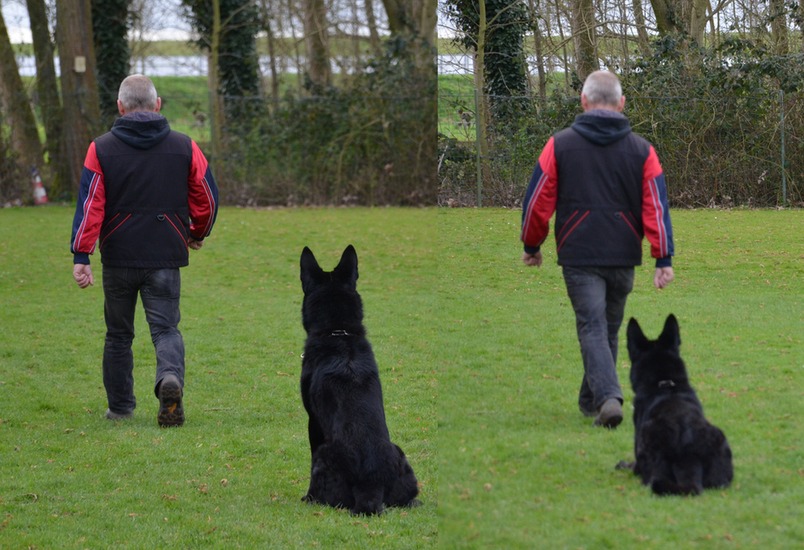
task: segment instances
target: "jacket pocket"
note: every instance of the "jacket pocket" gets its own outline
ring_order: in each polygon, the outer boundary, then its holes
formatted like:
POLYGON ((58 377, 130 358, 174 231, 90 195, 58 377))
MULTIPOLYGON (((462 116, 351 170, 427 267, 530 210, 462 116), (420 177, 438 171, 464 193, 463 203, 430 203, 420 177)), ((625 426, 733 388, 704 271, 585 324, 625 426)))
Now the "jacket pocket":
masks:
POLYGON ((636 229, 639 225, 635 217, 629 212, 621 211, 615 212, 615 218, 622 221, 630 230, 634 237, 641 243, 642 237, 641 230, 636 229))
POLYGON ((131 213, 125 213, 119 212, 114 214, 108 221, 103 224, 100 235, 100 247, 103 248, 108 238, 110 237, 124 226, 130 219, 132 215, 131 213))
POLYGON ((561 250, 567 240, 581 225, 590 214, 590 210, 583 211, 579 210, 575 210, 568 216, 566 220, 562 222, 557 230, 556 235, 557 252, 561 250))
POLYGON ((157 214, 157 220, 161 222, 169 224, 175 234, 186 247, 188 240, 188 233, 186 227, 177 213, 169 214, 167 213, 157 214))

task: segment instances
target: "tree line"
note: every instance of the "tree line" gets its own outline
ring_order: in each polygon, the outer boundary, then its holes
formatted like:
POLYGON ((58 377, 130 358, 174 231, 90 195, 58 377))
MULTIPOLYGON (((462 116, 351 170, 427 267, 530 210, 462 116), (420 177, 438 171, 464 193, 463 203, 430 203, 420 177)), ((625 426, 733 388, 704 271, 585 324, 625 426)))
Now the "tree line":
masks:
MULTIPOLYGON (((435 200, 435 172, 431 159, 436 143, 435 0, 180 0, 178 13, 170 14, 191 22, 194 48, 208 59, 210 140, 201 144, 213 163, 224 200, 240 203, 329 203, 432 204, 435 200), (295 56, 303 70, 298 76, 284 73, 275 60, 283 55, 295 56), (348 57, 351 67, 333 76, 332 63, 348 57), (262 52, 271 62, 265 75, 258 61, 262 52)), ((29 170, 41 172, 52 195, 67 200, 75 198, 84 154, 91 139, 109 129, 117 113, 116 94, 120 81, 132 71, 132 59, 148 47, 133 38, 144 35, 150 20, 160 17, 158 0, 26 0, 37 72, 30 86, 21 78, 5 23, 0 15, 0 191, 2 202, 28 196, 29 170), (54 58, 59 62, 58 78, 54 58)))
MULTIPOLYGON (((580 86, 588 72, 603 67, 617 72, 624 83, 632 125, 658 146, 670 178, 677 178, 674 200, 689 205, 801 202, 804 156, 802 9, 799 2, 786 0, 597 0, 201 0, 174 0, 193 30, 192 48, 208 59, 208 138, 201 145, 212 161, 225 201, 236 204, 481 204, 477 190, 485 190, 492 203, 513 205, 524 187, 538 148, 554 130, 569 124, 577 111, 580 86), (473 60, 472 94, 452 98, 439 88, 435 62, 437 14, 453 38, 448 50, 464 52, 473 60), (471 140, 443 133, 443 116, 472 127, 471 140), (281 65, 286 57, 302 68, 297 77, 281 65)), ((117 85, 150 46, 141 38, 160 16, 161 0, 27 0, 37 75, 31 82, 21 79, 4 20, 0 19, 0 200, 28 197, 29 170, 41 172, 52 197, 74 199, 84 153, 91 139, 109 128, 114 118, 117 85)))

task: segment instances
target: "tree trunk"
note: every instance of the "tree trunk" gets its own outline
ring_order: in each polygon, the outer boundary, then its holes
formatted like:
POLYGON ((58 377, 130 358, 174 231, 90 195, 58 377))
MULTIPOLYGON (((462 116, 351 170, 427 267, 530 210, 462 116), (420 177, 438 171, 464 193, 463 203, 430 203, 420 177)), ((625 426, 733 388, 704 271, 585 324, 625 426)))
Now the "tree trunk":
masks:
POLYGON ((770 0, 769 8, 771 20, 771 35, 772 47, 775 54, 780 55, 785 55, 789 53, 789 44, 788 31, 785 2, 784 0, 770 0))
POLYGON ((533 24, 533 30, 534 52, 536 56, 537 71, 538 77, 538 93, 540 106, 544 106, 547 97, 546 90, 546 77, 542 31, 539 24, 541 16, 541 0, 529 0, 529 7, 533 24))
POLYGON ((433 51, 435 47, 436 27, 436 16, 437 0, 382 0, 386 12, 389 26, 392 34, 417 38, 411 46, 417 49, 414 54, 418 68, 429 71, 434 62, 433 51))
POLYGON ((46 181, 50 181, 51 194, 57 196, 64 191, 70 192, 69 181, 68 165, 64 162, 65 154, 62 142, 62 111, 54 60, 54 49, 49 30, 46 8, 44 0, 27 0, 27 4, 36 63, 36 86, 42 120, 46 136, 45 149, 49 158, 50 172, 42 175, 46 181))
POLYGON ((373 0, 364 0, 364 9, 366 18, 366 22, 369 32, 369 40, 372 53, 376 57, 380 57, 382 53, 381 43, 377 27, 377 23, 373 4, 373 0))
POLYGON ((93 42, 96 53, 97 76, 100 102, 100 109, 103 119, 103 125, 106 129, 111 126, 118 115, 118 111, 116 103, 119 86, 123 79, 129 74, 130 68, 131 50, 129 46, 128 36, 129 6, 130 0, 92 0, 93 42))
POLYGON ((221 42, 221 15, 220 0, 212 0, 212 26, 210 36, 210 43, 208 67, 208 77, 210 98, 211 150, 211 162, 220 163, 223 157, 222 144, 222 137, 224 122, 224 112, 223 103, 220 92, 220 66, 219 61, 221 42))
POLYGON ((654 11, 658 32, 662 35, 682 32, 688 34, 693 41, 699 44, 703 43, 705 32, 706 10, 709 5, 709 0, 650 0, 654 11))
POLYGON ((279 107, 279 73, 277 65, 277 55, 276 40, 273 23, 274 19, 273 15, 279 11, 274 8, 272 0, 261 0, 262 18, 266 35, 269 59, 269 65, 271 85, 271 99, 275 110, 279 107))
POLYGON ((478 180, 477 199, 477 207, 482 207, 482 182, 491 181, 491 172, 489 164, 487 133, 489 114, 488 99, 484 92, 485 86, 485 54, 487 26, 486 7, 484 1, 479 3, 478 36, 474 70, 476 103, 476 125, 478 180))
POLYGON ((634 14, 635 23, 637 34, 637 41, 640 53, 645 57, 649 56, 651 51, 649 42, 650 40, 647 32, 644 13, 642 5, 642 0, 632 0, 632 6, 634 14))
POLYGON ((304 0, 304 27, 307 63, 307 74, 314 87, 321 88, 328 87, 331 83, 331 76, 330 57, 328 41, 328 32, 327 7, 324 0, 304 0))
MULTIPOLYGON (((43 163, 42 146, 38 135, 35 117, 21 79, 15 57, 2 13, 0 11, 0 96, 2 100, 0 104, 10 125, 10 146, 17 153, 20 162, 27 172, 33 169, 40 170, 43 163)), ((20 182, 19 189, 21 197, 26 195, 24 189, 28 188, 29 182, 20 182)))
POLYGON ((572 28, 575 51, 575 61, 576 71, 580 81, 584 82, 589 73, 599 69, 597 54, 595 7, 593 0, 572 0, 572 28))
POLYGON ((69 180, 66 184, 76 197, 87 147, 93 138, 102 132, 95 64, 95 55, 92 37, 91 8, 90 0, 57 0, 57 21, 56 38, 60 61, 63 114, 64 112, 63 140, 65 151, 65 162, 68 166, 69 180))

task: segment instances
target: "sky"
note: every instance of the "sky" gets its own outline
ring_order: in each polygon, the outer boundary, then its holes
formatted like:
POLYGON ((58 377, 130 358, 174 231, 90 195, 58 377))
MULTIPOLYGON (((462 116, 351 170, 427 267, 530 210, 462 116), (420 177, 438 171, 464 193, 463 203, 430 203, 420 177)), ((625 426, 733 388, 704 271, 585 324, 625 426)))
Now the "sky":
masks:
MULTIPOLYGON (((149 37, 150 39, 185 40, 189 29, 188 23, 181 18, 177 16, 179 0, 145 0, 155 13, 148 25, 156 29, 149 37)), ((3 15, 12 43, 28 43, 32 42, 25 0, 0 0, 3 15)), ((450 23, 443 18, 442 7, 443 0, 439 0, 438 17, 438 35, 444 37, 452 36, 450 23)))
MULTIPOLYGON (((150 38, 155 39, 186 39, 189 26, 184 20, 177 16, 179 0, 148 0, 155 7, 165 6, 158 10, 159 14, 157 20, 151 24, 157 29, 150 38)), ((4 19, 12 43, 32 43, 27 8, 24 0, 0 0, 4 19)))

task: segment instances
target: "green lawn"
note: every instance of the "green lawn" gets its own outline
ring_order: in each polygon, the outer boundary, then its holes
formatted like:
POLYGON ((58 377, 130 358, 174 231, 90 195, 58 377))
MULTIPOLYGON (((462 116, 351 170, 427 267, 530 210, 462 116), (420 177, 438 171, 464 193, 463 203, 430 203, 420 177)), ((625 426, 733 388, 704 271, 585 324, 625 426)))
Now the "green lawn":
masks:
MULTIPOLYGON (((82 291, 72 282, 68 245, 72 207, 54 206, 0 210, 0 495, 0 548, 300 548, 799 548, 804 545, 802 464, 804 239, 803 211, 674 211, 677 280, 665 291, 653 290, 651 265, 640 266, 626 313, 637 318, 649 337, 656 337, 668 313, 675 313, 681 325, 682 352, 709 419, 726 432, 734 452, 735 480, 732 487, 693 498, 657 498, 632 475, 613 469, 617 461, 633 456, 633 429, 629 418, 615 432, 595 428, 577 410, 576 399, 581 369, 573 318, 550 240, 541 270, 520 264, 519 211, 498 209, 222 209, 214 233, 185 270, 181 325, 187 349, 186 425, 179 429, 158 429, 153 394, 153 351, 140 310, 135 348, 138 407, 133 420, 117 423, 104 420, 105 400, 100 373, 103 328, 101 283, 82 291), (298 260, 302 247, 309 244, 325 269, 332 269, 347 243, 357 246, 367 329, 379 362, 391 437, 406 451, 421 483, 421 507, 367 519, 300 502, 310 475, 305 416, 297 390, 303 335, 298 260)), ((627 384, 628 366, 622 337, 619 377, 627 384)))
MULTIPOLYGON (((733 487, 694 498, 656 498, 631 473, 613 470, 617 461, 634 456, 630 402, 626 409, 627 418, 616 432, 595 428, 576 409, 582 369, 571 307, 566 296, 551 237, 545 248, 545 263, 541 269, 524 267, 518 242, 520 212, 509 210, 450 210, 439 212, 439 240, 449 245, 441 255, 440 334, 436 349, 448 349, 439 355, 439 538, 453 548, 800 548, 804 545, 802 463, 804 376, 802 254, 804 250, 804 214, 800 211, 673 211, 677 280, 663 292, 652 288, 652 264, 641 267, 625 315, 636 317, 649 337, 656 338, 668 313, 675 313, 681 325, 682 350, 692 381, 711 421, 725 430, 734 453, 735 477, 733 487)), ((621 331, 620 381, 628 384, 628 364, 624 335, 621 331)))
MULTIPOLYGON (((431 548, 436 540, 437 483, 435 448, 437 375, 429 344, 422 339, 432 321, 432 291, 435 269, 434 210, 371 209, 221 210, 216 227, 202 250, 192 252, 191 265, 183 271, 182 329, 187 350, 186 425, 178 429, 158 429, 156 422, 157 403, 152 391, 154 372, 153 349, 140 308, 134 349, 137 407, 134 420, 114 423, 102 418, 106 408, 100 368, 104 332, 101 277, 92 288, 81 290, 73 283, 69 241, 72 207, 50 207, 0 210, 0 295, 2 299, 0 353, 0 548, 295 548, 431 548), (309 244, 325 269, 333 268, 346 244, 354 243, 360 258, 359 289, 363 296, 367 327, 380 367, 391 438, 404 449, 421 483, 421 508, 391 510, 379 518, 355 518, 345 511, 301 503, 310 476, 306 420, 298 389, 304 334, 300 320, 301 294, 298 267, 302 247, 309 244)), ((100 263, 94 256, 96 275, 101 275, 100 263)))

